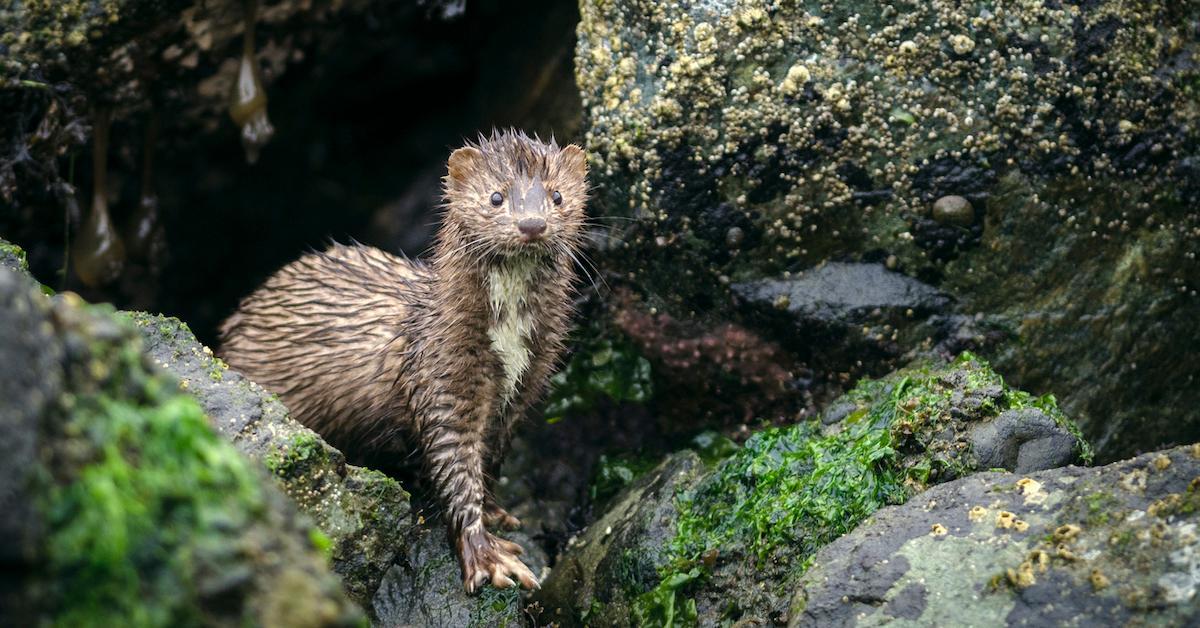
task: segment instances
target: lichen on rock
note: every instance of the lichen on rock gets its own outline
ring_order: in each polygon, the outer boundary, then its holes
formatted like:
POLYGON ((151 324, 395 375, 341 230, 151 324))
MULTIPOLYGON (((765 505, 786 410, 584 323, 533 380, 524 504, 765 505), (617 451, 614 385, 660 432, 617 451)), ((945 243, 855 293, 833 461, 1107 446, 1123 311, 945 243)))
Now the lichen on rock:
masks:
POLYGON ((1027 474, 981 473, 936 487, 908 504, 880 510, 869 522, 815 554, 814 565, 800 581, 791 605, 791 626, 874 625, 902 619, 923 624, 1047 623, 1079 625, 1189 625, 1196 622, 1200 564, 1198 557, 1196 476, 1200 471, 1200 448, 1184 446, 1097 468, 1069 467, 1027 474), (940 535, 930 532, 935 525, 944 531, 940 535))

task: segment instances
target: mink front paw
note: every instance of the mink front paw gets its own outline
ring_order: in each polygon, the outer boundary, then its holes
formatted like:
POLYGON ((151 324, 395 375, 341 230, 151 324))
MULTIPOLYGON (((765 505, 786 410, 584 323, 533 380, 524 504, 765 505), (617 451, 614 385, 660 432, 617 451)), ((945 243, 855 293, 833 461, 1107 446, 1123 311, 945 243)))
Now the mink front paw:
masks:
POLYGON ((507 530, 513 530, 518 529, 521 525, 520 520, 509 513, 493 501, 489 500, 484 503, 483 513, 482 516, 485 526, 489 528, 499 528, 507 530))
POLYGON ((477 524, 462 532, 458 541, 459 558, 464 578, 464 586, 468 594, 474 594, 483 585, 490 581, 492 585, 498 588, 508 588, 519 582, 521 586, 527 589, 539 588, 539 583, 527 566, 516 557, 524 551, 520 545, 495 536, 485 530, 481 524, 477 524))

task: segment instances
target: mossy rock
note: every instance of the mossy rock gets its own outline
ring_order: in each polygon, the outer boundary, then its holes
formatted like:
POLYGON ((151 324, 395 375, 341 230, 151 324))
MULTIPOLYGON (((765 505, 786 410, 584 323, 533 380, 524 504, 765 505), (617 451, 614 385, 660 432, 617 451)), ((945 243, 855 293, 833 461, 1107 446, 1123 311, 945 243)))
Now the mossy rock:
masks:
POLYGON ((0 334, 4 426, 11 429, 4 462, 24 472, 3 475, 4 502, 31 516, 25 525, 4 536, 3 556, 23 566, 23 577, 4 582, 5 621, 19 626, 43 622, 68 625, 359 625, 365 618, 345 594, 314 539, 315 529, 261 471, 212 431, 202 408, 144 356, 140 339, 130 324, 108 307, 87 305, 72 295, 49 299, 30 280, 0 269, 0 328, 19 332, 0 334))
POLYGON ((1200 476, 1200 446, 1193 445, 1152 453, 1099 468, 1070 467, 1028 474, 982 473, 936 487, 906 505, 883 508, 857 529, 820 550, 797 587, 791 609, 791 626, 873 626, 897 622, 921 625, 1194 625, 1200 616, 1196 602, 1200 544, 1195 533, 1200 504, 1196 477, 1200 476))
MULTIPOLYGON (((671 3, 631 0, 582 3, 576 69, 587 118, 587 140, 598 213, 635 219, 612 240, 607 266, 644 296, 648 308, 711 326, 748 317, 759 334, 784 344, 822 380, 888 372, 901 355, 930 341, 975 344, 1020 386, 1056 392, 1106 459, 1200 438, 1200 396, 1196 368, 1177 370, 1200 350, 1200 262, 1196 258, 1200 228, 1200 66, 1188 62, 1200 41, 1196 4, 950 2, 792 4, 764 7, 738 2, 671 3), (872 322, 875 346, 825 362, 820 344, 788 345, 797 322, 761 319, 731 296, 729 288, 804 277, 829 262, 883 263, 952 297, 956 314, 893 335, 894 321, 872 322)), ((838 347, 842 337, 815 340, 838 347)))
POLYGON ((950 363, 918 363, 879 380, 863 382, 837 402, 820 419, 755 433, 742 448, 706 465, 693 451, 674 455, 614 498, 612 507, 565 551, 556 568, 535 598, 544 610, 543 619, 573 625, 707 625, 730 621, 778 622, 787 620, 789 599, 797 581, 819 549, 886 505, 901 503, 929 486, 957 478, 998 462, 1033 469, 1059 466, 1091 457, 1090 449, 1050 397, 1037 398, 1011 388, 979 358, 967 353, 950 363))
POLYGON ((28 267, 25 251, 18 246, 0 238, 0 268, 6 268, 18 274, 28 275, 28 267))
POLYGON ((321 532, 318 543, 325 548, 350 597, 368 611, 377 625, 438 625, 447 608, 464 616, 501 617, 514 624, 519 617, 520 600, 510 595, 499 610, 497 599, 466 596, 454 556, 439 520, 417 522, 407 491, 396 480, 374 470, 347 464, 343 454, 323 441, 319 435, 290 418, 288 410, 278 398, 232 369, 196 340, 187 325, 174 318, 137 312, 125 312, 143 336, 148 356, 179 380, 179 386, 196 397, 211 417, 214 428, 243 453, 262 464, 321 532), (406 578, 405 573, 426 570, 426 562, 454 567, 434 571, 437 577, 422 587, 383 590, 380 584, 406 578), (413 542, 428 537, 435 539, 416 547, 413 542))

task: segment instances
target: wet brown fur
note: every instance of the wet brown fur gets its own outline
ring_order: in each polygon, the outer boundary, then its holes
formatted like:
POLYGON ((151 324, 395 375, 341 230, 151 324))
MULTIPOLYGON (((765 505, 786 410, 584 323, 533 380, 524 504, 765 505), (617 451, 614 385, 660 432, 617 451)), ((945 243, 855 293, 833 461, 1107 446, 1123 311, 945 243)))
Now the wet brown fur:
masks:
POLYGON ((494 586, 538 586, 532 574, 516 557, 522 548, 489 533, 484 525, 519 525, 489 497, 484 472, 502 456, 511 427, 541 396, 563 350, 572 309, 576 259, 583 235, 587 189, 585 157, 577 146, 560 147, 509 130, 456 150, 449 159, 442 224, 428 262, 410 261, 364 245, 336 245, 285 266, 247 298, 221 328, 222 358, 283 399, 296 418, 340 447, 406 454, 404 443, 415 443, 445 510, 468 592, 490 580, 494 586), (515 225, 519 218, 543 216, 548 226, 542 239, 526 242, 515 225), (489 199, 496 190, 504 194, 504 204, 494 208, 489 199), (551 201, 554 190, 563 195, 561 207, 551 201))

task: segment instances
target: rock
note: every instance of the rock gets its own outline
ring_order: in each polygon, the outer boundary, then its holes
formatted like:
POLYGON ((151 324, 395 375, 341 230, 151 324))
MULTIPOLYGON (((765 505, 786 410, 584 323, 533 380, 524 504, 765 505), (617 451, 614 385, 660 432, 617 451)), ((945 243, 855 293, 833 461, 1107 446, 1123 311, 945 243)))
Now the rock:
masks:
POLYGON ((732 284, 732 293, 747 303, 763 309, 770 308, 786 311, 800 330, 814 326, 846 328, 869 322, 899 322, 918 314, 922 320, 931 314, 941 312, 949 306, 950 300, 934 288, 905 275, 889 271, 882 265, 829 262, 796 278, 784 280, 771 279, 732 284))
MULTIPOLYGON (((1200 115, 1192 104, 1200 65, 1172 61, 1200 39, 1200 9, 1157 7, 1133 10, 1109 2, 1031 4, 1005 11, 969 10, 938 0, 898 10, 885 3, 853 2, 754 7, 730 0, 688 4, 630 1, 582 4, 576 65, 585 111, 592 180, 597 192, 591 209, 623 227, 603 266, 684 331, 694 321, 710 327, 742 321, 737 287, 780 285, 831 262, 884 262, 953 299, 956 312, 995 332, 980 349, 1020 386, 1057 392, 1106 460, 1200 438, 1200 391, 1194 357, 1200 350, 1200 263, 1195 258, 1200 230, 1200 115), (724 235, 734 226, 744 234, 733 252, 724 235), (1158 37, 1114 39, 1118 32, 1155 32, 1158 37)), ((954 329, 899 335, 885 352, 866 345, 834 360, 811 359, 785 319, 756 315, 751 333, 788 346, 789 356, 814 370, 814 381, 851 381, 862 374, 887 373, 898 356, 957 335, 954 329)), ((747 393, 735 401, 764 415, 758 395, 747 393)), ((730 401, 706 396, 700 404, 730 401)))
POLYGON ((613 499, 611 508, 565 549, 556 567, 532 600, 542 615, 536 619, 570 625, 653 625, 787 622, 791 595, 812 554, 886 504, 900 503, 929 486, 952 480, 982 467, 973 441, 987 445, 987 462, 1058 466, 1090 457, 1090 450, 1050 398, 1037 398, 1010 388, 980 359, 966 353, 951 364, 916 364, 876 381, 864 381, 831 407, 830 417, 758 432, 740 449, 709 465, 689 451, 673 455, 613 499), (1062 437, 1072 440, 1067 450, 1043 446, 1043 438, 1057 444, 1062 437))
POLYGON ((969 227, 975 222, 975 216, 973 208, 968 200, 960 196, 954 195, 941 196, 932 206, 932 216, 935 221, 947 225, 963 227, 969 227))
POLYGON ((521 625, 520 594, 516 589, 497 589, 485 586, 477 598, 464 598, 461 581, 461 572, 454 556, 446 550, 446 535, 442 529, 415 528, 407 540, 408 553, 387 572, 372 600, 372 610, 379 626, 440 626, 517 627, 521 625))
POLYGON ((320 548, 327 540, 258 469, 212 431, 200 406, 142 355, 140 340, 129 324, 108 307, 87 305, 73 295, 48 299, 33 282, 0 268, 0 382, 4 393, 0 423, 6 430, 0 491, 5 509, 0 521, 0 556, 9 575, 0 580, 4 624, 172 624, 353 626, 363 618, 345 595, 320 548))
POLYGON ((520 611, 517 596, 471 598, 463 590, 457 564, 440 521, 415 522, 409 495, 398 482, 377 471, 347 464, 342 453, 328 445, 315 433, 291 419, 285 406, 274 396, 230 368, 198 342, 184 323, 169 317, 133 312, 127 313, 141 333, 150 359, 179 379, 182 387, 198 399, 218 432, 230 439, 241 452, 261 463, 278 478, 286 492, 329 538, 333 566, 351 597, 369 612, 378 625, 439 625, 446 616, 504 617, 514 621, 520 611), (399 573, 419 573, 419 586, 381 588, 381 582, 396 582, 399 573))
POLYGON ((1035 470, 1059 467, 1071 459, 1077 443, 1072 435, 1063 431, 1053 419, 1037 408, 1004 411, 993 420, 971 431, 970 436, 971 447, 978 460, 978 468, 1007 468, 1019 473, 1027 473, 1035 470))
POLYGON ((613 505, 581 536, 570 543, 541 589, 534 596, 534 602, 545 610, 537 623, 556 621, 566 625, 589 623, 593 625, 631 625, 637 593, 653 589, 659 582, 658 567, 669 561, 668 546, 675 533, 675 522, 678 516, 673 499, 677 491, 693 485, 705 470, 698 456, 689 451, 671 456, 615 499, 613 505))
POLYGON ((1195 478, 1200 476, 1200 446, 1192 445, 1158 452, 1097 468, 1070 467, 1031 473, 980 473, 933 488, 906 504, 879 509, 865 524, 816 553, 813 566, 799 582, 792 604, 791 626, 874 626, 902 619, 920 625, 1194 625, 1200 618, 1200 609, 1195 602, 1200 580, 1200 539, 1196 533, 1200 501, 1195 478))
POLYGON ((17 274, 28 276, 28 267, 25 252, 19 247, 0 238, 0 268, 5 268, 12 271, 17 274))

